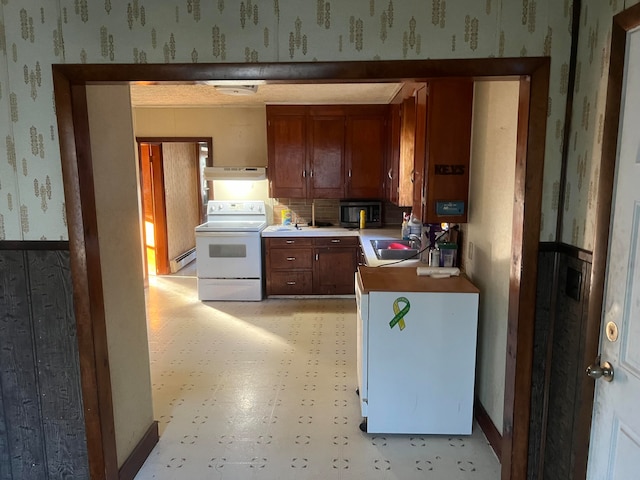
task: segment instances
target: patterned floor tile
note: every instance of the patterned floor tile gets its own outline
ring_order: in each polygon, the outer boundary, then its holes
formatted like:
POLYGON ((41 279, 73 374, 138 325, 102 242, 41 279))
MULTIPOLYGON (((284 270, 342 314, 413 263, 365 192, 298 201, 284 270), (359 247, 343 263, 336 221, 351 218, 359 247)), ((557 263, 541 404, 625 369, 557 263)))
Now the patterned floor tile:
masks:
POLYGON ((155 418, 160 422, 160 440, 135 479, 232 479, 282 480, 333 479, 410 480, 414 479, 493 480, 499 478, 500 466, 477 424, 471 436, 369 435, 358 430, 361 419, 355 384, 355 303, 353 299, 270 299, 260 302, 198 302, 194 276, 151 277, 147 295, 147 310, 155 418))

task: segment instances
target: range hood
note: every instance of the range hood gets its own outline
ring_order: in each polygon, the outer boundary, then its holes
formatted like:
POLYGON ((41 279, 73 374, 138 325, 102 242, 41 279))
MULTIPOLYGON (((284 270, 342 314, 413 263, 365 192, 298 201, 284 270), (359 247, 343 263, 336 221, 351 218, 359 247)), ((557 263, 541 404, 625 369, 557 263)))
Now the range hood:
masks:
POLYGON ((261 180, 266 178, 266 167, 225 167, 217 166, 215 167, 204 167, 203 173, 205 180, 261 180))

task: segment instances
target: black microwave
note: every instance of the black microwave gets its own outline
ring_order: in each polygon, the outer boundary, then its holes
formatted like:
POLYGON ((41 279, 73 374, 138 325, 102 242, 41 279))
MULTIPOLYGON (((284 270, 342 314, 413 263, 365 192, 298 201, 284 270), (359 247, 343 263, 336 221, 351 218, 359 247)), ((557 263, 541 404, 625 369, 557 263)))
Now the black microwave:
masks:
POLYGON ((360 224, 360 211, 365 210, 365 218, 366 228, 382 227, 382 203, 379 201, 340 201, 340 226, 348 228, 359 228, 360 224))

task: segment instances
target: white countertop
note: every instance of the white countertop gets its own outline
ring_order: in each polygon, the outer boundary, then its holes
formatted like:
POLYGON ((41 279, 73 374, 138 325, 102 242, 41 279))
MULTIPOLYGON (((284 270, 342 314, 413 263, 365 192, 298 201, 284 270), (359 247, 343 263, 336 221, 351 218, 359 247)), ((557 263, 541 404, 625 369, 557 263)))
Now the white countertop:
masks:
POLYGON ((350 229, 339 227, 316 227, 302 226, 297 229, 293 225, 287 226, 277 224, 279 225, 271 225, 265 228, 262 232, 262 237, 281 237, 304 236, 308 237, 345 236, 358 236, 360 232, 356 229, 350 229))
POLYGON ((371 267, 385 266, 404 267, 410 267, 425 266, 417 259, 407 260, 403 261, 391 260, 379 260, 376 256, 370 240, 374 240, 378 239, 387 240, 400 239, 401 235, 400 226, 396 226, 383 228, 373 228, 360 230, 337 227, 310 227, 304 226, 297 230, 294 226, 270 225, 262 231, 262 237, 281 237, 304 236, 308 237, 345 236, 358 236, 364 252, 367 261, 367 265, 371 267))

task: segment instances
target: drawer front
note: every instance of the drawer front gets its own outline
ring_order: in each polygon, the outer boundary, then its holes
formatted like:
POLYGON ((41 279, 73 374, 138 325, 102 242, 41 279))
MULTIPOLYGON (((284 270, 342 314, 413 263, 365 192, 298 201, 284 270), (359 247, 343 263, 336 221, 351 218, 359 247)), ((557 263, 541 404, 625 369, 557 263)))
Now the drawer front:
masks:
POLYGON ((328 246, 349 246, 354 247, 358 245, 359 241, 358 237, 354 236, 338 236, 334 237, 318 237, 314 238, 314 245, 323 247, 328 246))
POLYGON ((267 248, 274 247, 302 246, 312 246, 313 242, 311 238, 307 237, 285 237, 279 238, 267 238, 267 243, 266 241, 267 248))
POLYGON ((282 272, 271 272, 268 277, 267 288, 267 295, 295 295, 312 294, 312 272, 282 272))
POLYGON ((298 270, 303 269, 311 269, 312 265, 312 249, 308 248, 272 248, 268 251, 269 259, 269 266, 270 270, 290 270, 294 269, 298 270))

